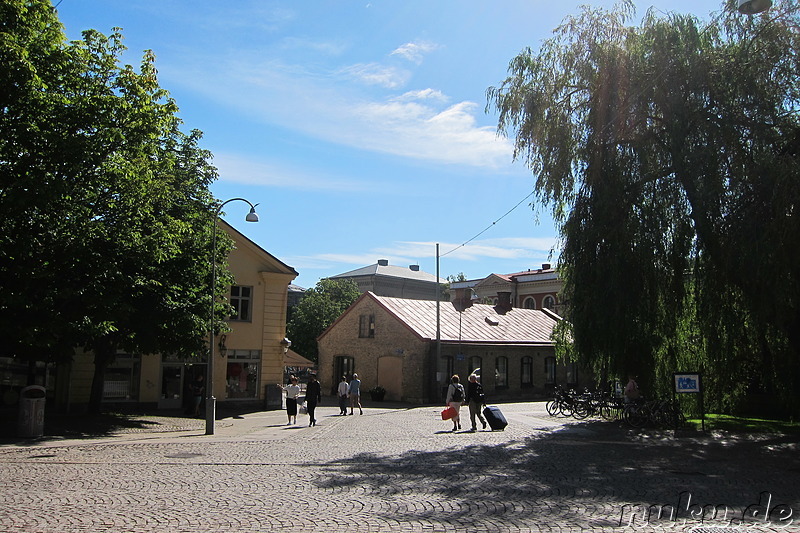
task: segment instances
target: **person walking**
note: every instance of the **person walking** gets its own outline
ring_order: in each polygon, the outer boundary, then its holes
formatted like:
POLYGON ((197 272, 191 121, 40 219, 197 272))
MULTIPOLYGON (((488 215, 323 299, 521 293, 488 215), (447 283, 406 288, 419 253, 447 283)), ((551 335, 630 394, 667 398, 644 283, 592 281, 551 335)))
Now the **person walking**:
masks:
POLYGON ((345 375, 341 376, 341 382, 339 383, 337 392, 339 403, 340 411, 340 415, 347 415, 347 406, 349 386, 345 375))
POLYGON ((298 378, 292 374, 289 384, 285 387, 280 384, 277 385, 286 393, 286 408, 288 420, 287 425, 296 424, 297 406, 297 400, 300 393, 300 387, 298 384, 298 378))
POLYGON ((636 376, 632 374, 629 374, 629 380, 625 387, 624 392, 624 403, 636 403, 641 397, 641 392, 638 385, 636 381, 636 376))
POLYGON ((455 409, 455 415, 452 419, 454 425, 452 431, 455 432, 461 429, 460 418, 460 408, 464 400, 465 396, 463 385, 460 384, 459 376, 456 374, 452 376, 450 385, 448 387, 446 402, 447 405, 455 409))
POLYGON ((354 407, 357 405, 360 411, 360 414, 363 415, 363 411, 362 406, 360 402, 360 390, 361 382, 358 378, 358 374, 353 372, 352 379, 349 384, 348 393, 350 400, 350 415, 354 415, 354 407))
POLYGON ((476 374, 469 375, 465 401, 468 403, 471 425, 470 433, 477 431, 476 420, 476 415, 482 424, 482 428, 486 429, 487 425, 486 421, 481 413, 481 408, 485 402, 485 398, 482 386, 479 382, 476 374))
POLYGON ((194 409, 193 414, 196 418, 200 416, 200 408, 203 398, 205 390, 204 377, 202 374, 198 374, 195 381, 192 385, 193 403, 194 409))
POLYGON ((309 426, 315 426, 316 424, 315 413, 316 405, 322 401, 321 394, 321 385, 317 378, 316 374, 312 373, 308 384, 306 388, 306 400, 307 410, 309 417, 309 426))

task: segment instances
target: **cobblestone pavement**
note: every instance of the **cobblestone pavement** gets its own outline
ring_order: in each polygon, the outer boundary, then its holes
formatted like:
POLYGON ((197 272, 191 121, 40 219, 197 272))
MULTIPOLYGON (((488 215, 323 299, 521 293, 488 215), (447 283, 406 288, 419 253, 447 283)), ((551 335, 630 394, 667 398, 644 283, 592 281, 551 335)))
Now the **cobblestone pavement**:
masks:
POLYGON ((752 517, 737 531, 800 531, 800 459, 797 442, 785 437, 730 438, 722 435, 685 434, 676 436, 671 432, 631 432, 609 422, 572 422, 548 417, 542 403, 502 404, 510 425, 504 432, 452 433, 438 415, 442 407, 366 408, 364 415, 338 416, 338 407, 318 407, 316 427, 287 426, 284 412, 263 412, 218 421, 216 436, 206 436, 199 420, 169 423, 170 432, 137 431, 97 439, 20 442, 0 445, 0 532, 127 532, 288 531, 516 532, 543 531, 676 531, 719 532, 739 523, 745 508, 752 517))

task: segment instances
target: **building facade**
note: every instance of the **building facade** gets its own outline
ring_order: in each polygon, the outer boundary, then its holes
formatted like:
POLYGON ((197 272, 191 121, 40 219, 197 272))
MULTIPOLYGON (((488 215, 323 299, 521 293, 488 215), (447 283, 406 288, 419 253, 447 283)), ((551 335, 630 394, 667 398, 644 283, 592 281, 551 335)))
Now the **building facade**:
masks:
POLYGON ((418 265, 412 265, 405 267, 390 265, 387 259, 379 259, 376 264, 333 276, 329 279, 350 279, 356 282, 361 293, 371 292, 377 295, 409 299, 436 300, 442 284, 447 283, 446 279, 439 279, 438 284, 436 276, 420 270, 418 265))
POLYGON ((538 399, 549 395, 555 385, 582 386, 590 384, 588 378, 573 364, 565 365, 557 363, 550 335, 560 318, 552 311, 513 308, 505 294, 497 305, 475 304, 460 306, 453 303, 385 297, 366 292, 318 338, 319 354, 318 374, 326 390, 331 390, 343 375, 348 377, 357 372, 365 392, 378 385, 386 389, 386 399, 421 404, 442 402, 450 377, 456 373, 463 379, 477 371, 490 401, 538 399))
POLYGON ((513 307, 528 309, 549 309, 562 316, 564 304, 559 297, 563 283, 559 277, 556 269, 546 262, 540 269, 523 271, 511 274, 491 274, 485 278, 451 283, 451 301, 465 297, 463 291, 467 289, 471 290, 471 297, 480 303, 488 303, 497 304, 498 293, 510 293, 513 307))
MULTIPOLYGON (((236 283, 228 290, 233 312, 228 321, 231 330, 215 338, 215 355, 213 393, 219 402, 251 403, 260 407, 280 408, 281 396, 272 393, 268 399, 267 388, 283 380, 288 285, 298 276, 296 271, 273 256, 220 218, 217 226, 234 240, 234 247, 228 258, 228 265, 236 283)), ((198 377, 207 375, 207 355, 199 354, 193 360, 184 360, 160 354, 140 354, 119 353, 104 375, 103 402, 107 407, 147 409, 188 409, 191 403, 190 385, 198 377)), ((42 368, 40 384, 48 389, 48 404, 62 411, 82 411, 88 405, 94 372, 93 353, 77 351, 71 364, 42 368)), ((14 404, 18 394, 4 395, 4 404, 14 404)))

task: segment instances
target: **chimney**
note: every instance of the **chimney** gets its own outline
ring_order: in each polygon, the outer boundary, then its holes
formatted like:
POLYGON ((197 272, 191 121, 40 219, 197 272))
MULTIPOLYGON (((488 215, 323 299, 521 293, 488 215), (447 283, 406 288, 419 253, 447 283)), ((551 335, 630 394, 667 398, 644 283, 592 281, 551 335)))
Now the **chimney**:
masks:
POLYGON ((473 305, 472 294, 472 289, 468 287, 464 288, 455 288, 455 296, 452 302, 457 311, 461 312, 465 310, 473 305))
POLYGON ((388 266, 388 264, 389 264, 387 259, 379 259, 377 263, 378 263, 379 266, 388 266))
POLYGON ((409 269, 416 272, 420 270, 420 269, 419 265, 411 264, 413 265, 409 265, 409 269))
POLYGON ((497 313, 504 314, 512 309, 511 295, 511 291, 501 291, 497 293, 498 297, 498 302, 496 307, 497 313))
POLYGON ((542 266, 542 270, 547 270, 551 269, 551 264, 549 263, 543 263, 542 266))

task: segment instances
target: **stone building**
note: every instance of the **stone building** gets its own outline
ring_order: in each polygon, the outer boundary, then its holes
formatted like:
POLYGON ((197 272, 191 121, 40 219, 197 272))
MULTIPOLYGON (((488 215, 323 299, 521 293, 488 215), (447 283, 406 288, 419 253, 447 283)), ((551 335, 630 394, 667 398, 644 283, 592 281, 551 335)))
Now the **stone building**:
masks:
POLYGON ((451 283, 451 300, 455 300, 459 294, 459 290, 466 289, 472 289, 472 297, 480 303, 497 303, 497 295, 502 292, 506 292, 510 294, 512 305, 517 308, 534 309, 549 309, 563 316, 563 304, 558 297, 564 282, 559 278, 557 269, 553 268, 551 264, 545 262, 540 269, 528 270, 510 274, 491 274, 485 278, 451 283))
POLYGON ((360 292, 364 293, 370 291, 377 295, 411 299, 436 300, 440 285, 446 283, 446 279, 440 279, 438 284, 436 276, 420 270, 418 265, 412 265, 405 267, 390 265, 387 259, 379 259, 376 264, 371 265, 331 277, 330 279, 350 279, 356 282, 360 292))
POLYGON ((441 402, 449 377, 458 373, 464 380, 473 371, 478 371, 489 400, 519 400, 540 398, 550 394, 556 384, 580 386, 589 382, 574 364, 557 364, 550 335, 560 317, 548 309, 521 309, 512 307, 508 293, 500 294, 498 305, 442 302, 386 297, 366 292, 318 337, 319 355, 318 373, 325 390, 332 391, 343 374, 348 377, 357 372, 365 392, 378 385, 387 390, 386 399, 420 404, 441 402))

